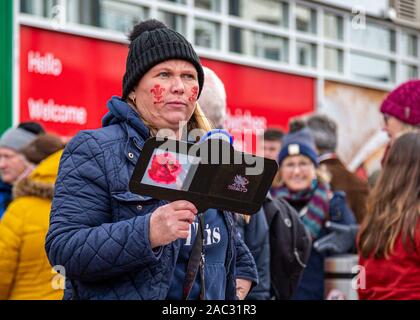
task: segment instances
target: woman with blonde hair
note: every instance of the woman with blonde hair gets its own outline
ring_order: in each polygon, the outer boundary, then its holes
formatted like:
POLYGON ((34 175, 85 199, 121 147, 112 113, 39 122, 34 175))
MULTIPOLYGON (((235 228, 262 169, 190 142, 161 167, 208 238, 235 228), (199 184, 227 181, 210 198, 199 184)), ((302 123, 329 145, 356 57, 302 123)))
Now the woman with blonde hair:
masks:
POLYGON ((251 254, 235 230, 232 213, 209 209, 204 213, 204 223, 198 223, 197 210, 193 203, 183 200, 170 202, 130 193, 129 182, 146 140, 154 136, 161 130, 172 131, 176 139, 182 139, 182 132, 197 129, 208 131, 210 127, 197 102, 203 87, 204 77, 201 63, 191 44, 180 34, 156 20, 148 20, 135 25, 130 36, 130 43, 122 86, 122 97, 113 97, 108 103, 109 112, 103 119, 102 128, 78 133, 69 143, 62 156, 51 213, 50 227, 46 240, 46 248, 51 264, 64 266, 69 286, 65 291, 65 299, 130 299, 134 300, 231 299, 244 298, 253 284, 257 282, 256 267, 251 254), (193 253, 194 244, 200 233, 206 235, 201 256, 193 253))
POLYGON ((358 290, 360 299, 420 299, 420 223, 419 219, 420 213, 420 132, 406 133, 395 141, 390 150, 389 155, 379 179, 368 200, 368 212, 361 226, 358 241, 360 265, 364 267, 364 271, 360 276, 365 276, 366 287, 358 290))

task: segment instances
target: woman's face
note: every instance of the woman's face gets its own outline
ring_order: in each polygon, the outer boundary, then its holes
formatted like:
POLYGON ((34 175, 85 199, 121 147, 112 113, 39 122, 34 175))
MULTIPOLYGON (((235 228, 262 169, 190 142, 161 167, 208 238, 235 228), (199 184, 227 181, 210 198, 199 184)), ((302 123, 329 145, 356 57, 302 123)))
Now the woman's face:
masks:
POLYGON ((184 121, 188 122, 194 111, 199 89, 197 72, 192 63, 186 61, 173 59, 163 62, 156 65, 145 74, 139 82, 133 93, 129 94, 131 99, 135 98, 137 110, 146 122, 158 129, 171 129, 177 133, 180 128, 180 122, 184 121))
POLYGON ((294 191, 301 191, 307 189, 311 186, 312 180, 316 178, 316 174, 315 167, 313 163, 308 157, 301 155, 296 155, 294 156, 290 156, 284 159, 280 167, 281 171, 281 176, 284 183, 289 190, 294 191))
POLYGON ((405 124, 398 119, 393 116, 385 114, 383 115, 384 119, 384 123, 383 130, 387 133, 391 140, 392 141, 393 141, 398 137, 400 133, 402 133, 405 127, 405 124))

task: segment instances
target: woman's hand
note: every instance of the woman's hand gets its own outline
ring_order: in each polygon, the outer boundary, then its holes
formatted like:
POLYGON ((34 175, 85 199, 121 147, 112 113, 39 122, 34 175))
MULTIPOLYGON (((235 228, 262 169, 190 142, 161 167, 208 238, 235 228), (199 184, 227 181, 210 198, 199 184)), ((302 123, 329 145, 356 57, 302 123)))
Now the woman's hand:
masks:
POLYGON ((252 281, 244 279, 237 278, 236 281, 236 294, 239 299, 240 300, 244 300, 248 293, 249 293, 252 283, 252 281))
POLYGON ((157 208, 152 214, 150 220, 150 225, 149 238, 152 249, 162 245, 166 245, 180 238, 186 239, 189 236, 190 226, 195 219, 197 212, 196 206, 190 202, 183 200, 179 200, 157 208))

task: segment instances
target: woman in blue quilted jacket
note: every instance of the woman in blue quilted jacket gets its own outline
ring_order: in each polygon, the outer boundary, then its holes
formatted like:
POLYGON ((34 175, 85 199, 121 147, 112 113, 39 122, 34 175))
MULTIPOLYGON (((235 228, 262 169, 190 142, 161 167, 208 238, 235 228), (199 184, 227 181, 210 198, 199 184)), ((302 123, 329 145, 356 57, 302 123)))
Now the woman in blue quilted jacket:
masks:
POLYGON ((63 266, 67 278, 64 299, 221 299, 243 299, 253 284, 257 283, 256 267, 249 250, 238 236, 231 213, 209 209, 204 216, 204 249, 205 259, 204 268, 190 281, 186 280, 186 271, 198 228, 197 209, 191 202, 181 200, 169 203, 149 197, 133 194, 128 189, 129 181, 146 139, 157 134, 158 130, 169 129, 180 139, 182 130, 202 129, 208 131, 210 126, 196 102, 202 90, 204 79, 201 63, 191 44, 180 34, 156 20, 148 20, 135 26, 130 36, 130 43, 123 83, 123 97, 113 97, 108 103, 109 113, 103 118, 102 129, 79 132, 68 144, 62 156, 52 207, 49 231, 46 240, 46 250, 51 264, 63 266))

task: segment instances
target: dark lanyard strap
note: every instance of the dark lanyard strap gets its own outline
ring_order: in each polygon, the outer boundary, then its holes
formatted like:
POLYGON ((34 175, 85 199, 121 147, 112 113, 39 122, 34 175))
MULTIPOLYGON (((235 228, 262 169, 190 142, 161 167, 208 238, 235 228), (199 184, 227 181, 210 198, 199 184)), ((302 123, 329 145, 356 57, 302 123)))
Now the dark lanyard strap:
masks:
POLYGON ((205 289, 204 266, 205 261, 204 250, 204 213, 199 213, 198 229, 197 233, 190 256, 187 267, 187 271, 185 276, 183 288, 183 299, 188 300, 189 296, 197 275, 197 272, 200 271, 200 279, 201 285, 200 296, 200 300, 205 300, 205 289))

